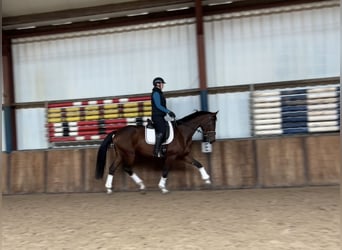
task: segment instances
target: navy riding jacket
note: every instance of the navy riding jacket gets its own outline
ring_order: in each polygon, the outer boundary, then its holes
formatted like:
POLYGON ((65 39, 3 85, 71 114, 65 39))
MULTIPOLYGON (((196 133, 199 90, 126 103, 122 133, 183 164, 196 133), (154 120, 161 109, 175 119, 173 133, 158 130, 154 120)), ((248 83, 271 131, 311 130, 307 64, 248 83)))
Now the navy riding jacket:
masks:
POLYGON ((164 116, 168 113, 170 112, 166 107, 166 100, 164 96, 162 91, 158 88, 154 87, 152 91, 151 97, 152 103, 152 120, 154 124, 157 133, 165 133, 166 129, 167 122, 164 120, 164 116))

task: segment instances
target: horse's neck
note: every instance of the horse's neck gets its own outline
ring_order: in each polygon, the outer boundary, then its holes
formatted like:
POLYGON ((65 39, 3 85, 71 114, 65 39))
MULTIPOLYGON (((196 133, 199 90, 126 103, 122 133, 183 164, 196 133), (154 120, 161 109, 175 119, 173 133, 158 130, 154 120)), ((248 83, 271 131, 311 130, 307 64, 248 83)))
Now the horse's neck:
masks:
POLYGON ((185 122, 180 125, 179 124, 179 128, 182 132, 183 136, 184 136, 189 139, 192 138, 192 137, 197 130, 201 125, 200 120, 201 120, 200 117, 198 117, 190 121, 185 122))

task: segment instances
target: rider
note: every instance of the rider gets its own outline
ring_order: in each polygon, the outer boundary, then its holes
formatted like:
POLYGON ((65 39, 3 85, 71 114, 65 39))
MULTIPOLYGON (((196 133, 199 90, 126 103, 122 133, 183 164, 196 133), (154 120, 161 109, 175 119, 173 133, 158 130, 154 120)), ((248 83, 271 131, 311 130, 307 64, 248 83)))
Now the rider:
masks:
POLYGON ((165 82, 162 77, 156 77, 153 81, 153 85, 154 87, 152 91, 151 97, 152 103, 152 120, 154 124, 155 129, 156 139, 153 154, 156 157, 164 157, 161 151, 161 146, 165 136, 167 123, 164 117, 167 113, 171 118, 175 118, 175 114, 166 107, 166 100, 163 94, 162 90, 164 86, 165 82))

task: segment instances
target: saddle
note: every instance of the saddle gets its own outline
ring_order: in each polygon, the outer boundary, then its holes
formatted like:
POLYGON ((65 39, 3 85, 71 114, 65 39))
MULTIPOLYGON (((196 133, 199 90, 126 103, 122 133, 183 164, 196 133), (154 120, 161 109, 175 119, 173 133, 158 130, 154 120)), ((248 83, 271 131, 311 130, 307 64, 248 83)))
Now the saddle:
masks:
MULTIPOLYGON (((153 125, 153 122, 149 119, 147 120, 147 124, 145 127, 145 140, 147 144, 155 145, 155 129, 153 125)), ((174 130, 171 121, 167 121, 168 125, 166 129, 166 133, 165 136, 166 140, 162 143, 162 145, 166 145, 170 143, 171 143, 174 138, 174 130)))

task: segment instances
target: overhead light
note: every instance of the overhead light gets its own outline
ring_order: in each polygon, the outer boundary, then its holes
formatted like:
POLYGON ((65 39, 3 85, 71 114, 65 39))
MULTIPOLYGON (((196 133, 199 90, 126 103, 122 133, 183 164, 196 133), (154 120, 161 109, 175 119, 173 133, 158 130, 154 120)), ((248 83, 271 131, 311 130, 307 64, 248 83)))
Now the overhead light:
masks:
POLYGON ((32 29, 36 28, 36 26, 27 26, 25 27, 21 27, 15 28, 18 30, 32 29))
POLYGON ((127 13, 127 17, 131 17, 136 16, 146 15, 150 13, 148 12, 142 12, 142 13, 128 14, 127 13))
POLYGON ((66 22, 51 24, 54 26, 66 25, 71 24, 73 23, 70 21, 66 22))
POLYGON ((183 7, 175 8, 168 9, 165 11, 171 11, 169 12, 173 11, 176 11, 183 10, 191 8, 187 6, 183 7))
POLYGON ((223 1, 223 2, 209 3, 208 6, 214 6, 219 5, 230 4, 234 2, 232 1, 223 1))
POLYGON ((111 19, 108 17, 101 17, 99 18, 93 18, 88 20, 92 22, 95 21, 101 21, 111 19))

